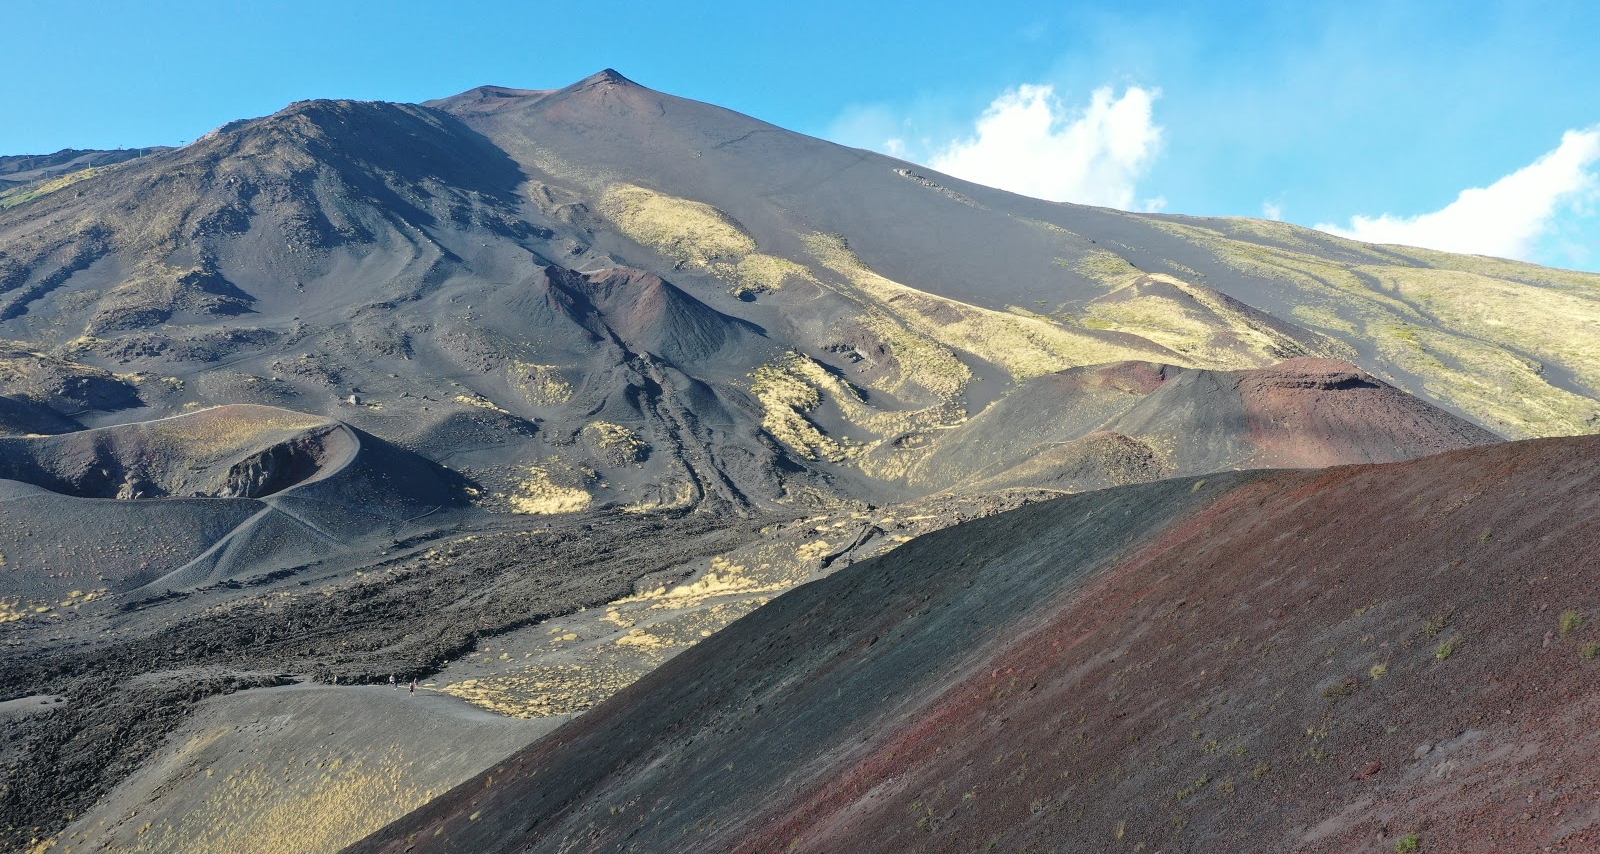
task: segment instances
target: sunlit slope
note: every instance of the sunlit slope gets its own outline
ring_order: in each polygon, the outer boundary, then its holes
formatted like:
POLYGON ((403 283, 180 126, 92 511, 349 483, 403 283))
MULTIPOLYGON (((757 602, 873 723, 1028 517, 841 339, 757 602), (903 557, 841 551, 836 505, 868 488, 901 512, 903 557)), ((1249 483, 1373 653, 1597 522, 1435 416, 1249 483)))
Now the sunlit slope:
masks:
POLYGON ((416 694, 380 687, 302 685, 216 697, 201 706, 136 775, 62 834, 53 850, 61 852, 123 852, 127 854, 307 854, 336 851, 448 789, 539 735, 551 725, 498 717, 466 708, 426 690, 416 694))
POLYGON ((1596 277, 1492 260, 1354 243, 1278 223, 1135 214, 1041 201, 961 181, 892 158, 835 145, 602 72, 559 90, 479 89, 423 106, 305 101, 264 119, 232 123, 188 147, 114 167, 0 212, 0 334, 55 376, 121 383, 126 400, 90 402, 2 376, 0 423, 10 432, 60 432, 232 403, 266 404, 338 419, 458 467, 481 486, 475 500, 490 510, 538 514, 606 509, 827 507, 906 500, 920 493, 907 477, 950 432, 1041 377, 1084 366, 1133 361, 1218 371, 1254 370, 1302 357, 1339 359, 1508 437, 1587 432, 1600 423, 1600 358, 1594 351, 1596 277))
MULTIPOLYGON (((1199 367, 1242 369, 1305 355, 1350 359, 1377 375, 1514 437, 1586 432, 1600 423, 1594 330, 1598 276, 1479 257, 1363 244, 1272 221, 1144 215, 1040 201, 972 184, 883 156, 805 137, 721 108, 659 93, 607 71, 559 91, 530 93, 485 88, 436 103, 498 144, 523 166, 535 196, 547 209, 611 230, 595 244, 640 264, 639 246, 656 253, 684 277, 702 275, 747 298, 805 312, 821 287, 856 305, 858 324, 789 318, 823 335, 822 345, 853 345, 849 332, 901 354, 936 395, 966 386, 973 371, 1022 379, 1048 370, 1120 359, 1150 359, 1199 367), (934 359, 949 350, 968 370, 934 359)), ((886 377, 879 392, 904 392, 906 384, 886 377)))
POLYGON ((1288 224, 1251 220, 1201 220, 1168 217, 1150 223, 1202 251, 1225 273, 1257 280, 1256 301, 1306 327, 1348 342, 1418 392, 1454 407, 1503 434, 1515 437, 1593 432, 1600 424, 1600 406, 1594 401, 1600 386, 1600 275, 1547 268, 1519 262, 1406 247, 1365 245, 1288 224))

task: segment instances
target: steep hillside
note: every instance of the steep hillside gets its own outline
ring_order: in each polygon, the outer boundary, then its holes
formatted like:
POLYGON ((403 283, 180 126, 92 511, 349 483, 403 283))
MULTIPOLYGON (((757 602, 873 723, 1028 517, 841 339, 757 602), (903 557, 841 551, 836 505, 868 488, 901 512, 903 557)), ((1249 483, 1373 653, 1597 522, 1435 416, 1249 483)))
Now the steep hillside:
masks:
POLYGON ((1268 368, 1222 372, 1143 363, 1122 363, 1073 369, 1030 380, 1015 392, 943 437, 934 451, 910 472, 910 482, 981 490, 1007 486, 1054 486, 1066 491, 1244 468, 1295 467, 1311 468, 1352 463, 1397 461, 1499 440, 1494 435, 1394 389, 1344 362, 1296 358, 1268 368), (1090 486, 1070 487, 1087 474, 1090 486))
POLYGON ((121 595, 124 601, 256 579, 335 554, 386 546, 409 520, 413 536, 442 525, 459 524, 468 504, 465 484, 448 471, 339 422, 265 406, 233 405, 155 421, 33 437, 0 437, 0 521, 7 574, 0 618, 40 622, 57 608, 75 611, 92 600, 121 595))
MULTIPOLYGON (((136 771, 156 810, 173 817, 189 797, 292 810, 293 798, 170 780, 151 757, 206 697, 287 680, 373 682, 394 673, 435 679, 440 701, 544 720, 582 712, 787 591, 946 527, 1066 493, 1237 469, 1387 462, 1514 437, 1590 432, 1600 417, 1591 347, 1600 277, 1501 261, 1359 244, 1276 223, 1143 215, 1027 199, 797 134, 724 109, 660 94, 608 70, 558 90, 482 88, 424 105, 312 100, 223 126, 181 149, 1 160, 0 221, 0 703, 21 702, 0 733, 0 848, 55 837, 136 771)), ((144 847, 212 844, 242 854, 252 833, 173 833, 144 847)), ((298 778, 288 749, 254 771, 298 778)), ((322 824, 320 851, 353 841, 322 824)))
POLYGON ((497 511, 713 506, 743 513, 900 501, 923 493, 945 436, 1035 379, 1063 369, 1131 360, 1210 370, 1247 370, 1301 357, 1338 358, 1507 436, 1584 432, 1598 412, 1584 352, 1596 277, 1504 262, 1356 244, 1278 224, 1146 216, 1025 199, 786 131, 733 112, 655 92, 608 71, 559 90, 480 89, 422 106, 331 101, 302 102, 266 118, 230 123, 189 146, 132 161, 0 212, 0 331, 30 351, 139 379, 138 400, 152 411, 57 412, 91 426, 246 401, 332 416, 457 466, 482 483, 482 505, 497 511), (619 298, 583 304, 564 283, 599 276, 619 298), (1514 305, 1547 319, 1539 342, 1499 318, 1514 305), (664 285, 653 298, 628 291, 653 276, 664 285))
POLYGON ((809 851, 1136 850, 1200 851, 1505 850, 1509 844, 1564 851, 1590 850, 1600 839, 1600 812, 1595 811, 1596 583, 1600 441, 1588 438, 1503 444, 1390 465, 1210 476, 1062 498, 940 532, 784 596, 662 667, 609 702, 348 851, 809 851))
MULTIPOLYGON (((886 157, 811 140, 729 111, 652 91, 607 71, 559 91, 479 90, 435 103, 481 131, 523 165, 541 195, 567 193, 569 205, 599 206, 624 234, 685 269, 709 271, 739 290, 761 290, 749 270, 789 270, 776 284, 804 279, 771 257, 800 264, 825 284, 854 290, 877 308, 916 325, 918 305, 893 305, 896 283, 983 309, 1040 316, 1073 333, 1124 332, 1185 353, 1188 365, 1239 368, 1302 354, 1351 358, 1368 371, 1513 437, 1593 431, 1600 377, 1593 369, 1589 329, 1597 318, 1599 276, 1488 258, 1357 243, 1284 223, 1139 214, 1043 202, 975 185, 886 157), (743 247, 703 229, 676 233, 658 226, 666 210, 695 211, 745 235, 743 247), (718 244, 716 249, 690 249, 696 239, 718 244), (1511 321, 1537 315, 1538 324, 1511 321)), ((1012 370, 1054 359, 1057 368, 1112 359, 1075 356, 1092 345, 1082 337, 1058 337, 1052 347, 1008 319, 1005 338, 969 352, 1012 370)))

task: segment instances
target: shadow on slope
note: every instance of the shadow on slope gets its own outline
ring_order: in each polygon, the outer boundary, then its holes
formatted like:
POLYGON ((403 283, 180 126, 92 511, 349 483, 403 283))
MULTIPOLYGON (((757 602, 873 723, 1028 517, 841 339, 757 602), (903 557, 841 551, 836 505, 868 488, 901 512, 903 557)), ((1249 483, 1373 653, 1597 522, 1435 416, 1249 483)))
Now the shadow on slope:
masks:
POLYGON ((1439 850, 1498 851, 1505 838, 1584 851, 1600 838, 1596 767, 1594 569, 1599 552, 1600 439, 1579 438, 1499 444, 1395 464, 1302 472, 1252 472, 1142 485, 1058 499, 944 531, 785 595, 659 669, 597 709, 348 851, 672 851, 1097 850, 1118 840, 1149 849, 1351 851, 1416 833, 1439 850))
POLYGON ((402 522, 465 505, 460 477, 338 421, 265 406, 232 405, 166 419, 42 437, 0 437, 0 553, 6 554, 12 592, 30 599, 86 591, 182 590, 209 584, 243 581, 351 548, 374 537, 393 536, 402 522))

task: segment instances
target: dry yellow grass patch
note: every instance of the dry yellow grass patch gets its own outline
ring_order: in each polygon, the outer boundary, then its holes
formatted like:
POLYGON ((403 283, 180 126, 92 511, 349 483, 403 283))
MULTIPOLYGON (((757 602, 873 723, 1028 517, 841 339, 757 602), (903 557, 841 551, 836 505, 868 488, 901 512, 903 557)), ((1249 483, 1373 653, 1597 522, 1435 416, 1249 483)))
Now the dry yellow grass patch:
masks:
POLYGON ((508 380, 513 387, 521 391, 531 405, 558 405, 570 402, 573 392, 571 384, 564 379, 556 366, 513 361, 507 368, 508 380))
POLYGON ((336 851, 422 804, 429 794, 411 784, 405 769, 410 760, 399 746, 391 746, 387 752, 370 760, 309 757, 297 767, 293 763, 274 775, 266 764, 235 770, 219 780, 207 798, 179 820, 142 824, 132 844, 121 849, 131 854, 155 854, 174 850, 173 841, 181 840, 182 850, 196 854, 313 854, 336 851))
POLYGON ((1077 257, 1069 261, 1061 259, 1057 262, 1083 277, 1112 289, 1123 286, 1142 275, 1142 271, 1121 256, 1108 250, 1097 248, 1090 248, 1077 257))
POLYGON ((746 256, 730 267, 721 264, 713 265, 713 271, 738 286, 736 293, 740 291, 770 292, 779 290, 791 279, 814 282, 818 281, 807 268, 786 258, 758 253, 754 253, 746 256))
POLYGON ((610 422, 597 420, 586 424, 581 433, 606 459, 611 465, 622 465, 639 461, 649 446, 638 434, 624 426, 610 422))
POLYGON ((588 492, 578 488, 560 485, 553 481, 548 469, 538 466, 528 466, 527 477, 518 483, 518 492, 507 496, 507 501, 516 513, 541 515, 574 512, 586 509, 592 502, 592 498, 588 492))
POLYGON ((455 402, 463 405, 486 409, 504 414, 509 414, 507 411, 496 404, 492 401, 480 395, 474 394, 470 395, 466 394, 459 394, 454 397, 455 402))
POLYGON ((600 209, 626 235, 684 266, 710 272, 733 285, 734 293, 777 291, 789 280, 818 281, 806 267, 788 259, 758 252, 756 242, 735 218, 710 205, 657 192, 635 185, 621 184, 610 187, 602 197, 600 209))
POLYGON ((627 236, 682 264, 705 269, 716 263, 735 263, 757 250, 755 241, 738 222, 717 208, 702 203, 658 193, 635 185, 621 184, 609 188, 602 197, 600 209, 627 236))
POLYGON ((815 234, 806 237, 807 246, 823 265, 844 277, 871 303, 912 329, 943 345, 972 354, 1000 367, 1019 380, 1075 366, 1126 360, 1172 360, 1157 348, 1118 343, 1081 331, 1069 329, 1048 320, 986 309, 920 291, 889 279, 867 268, 838 236, 815 234))
POLYGON ((1242 311, 1218 298, 1213 292, 1164 273, 1138 277, 1140 282, 1165 284, 1185 294, 1193 303, 1165 294, 1144 293, 1130 299, 1094 303, 1085 310, 1084 324, 1092 328, 1109 329, 1137 335, 1183 355, 1193 365, 1215 369, 1241 369, 1268 366, 1302 350, 1300 345, 1258 322, 1242 311))
POLYGON ((786 359, 774 364, 764 365, 753 372, 751 391, 763 407, 763 428, 770 435, 806 459, 815 461, 820 459, 838 462, 849 458, 851 451, 847 446, 827 436, 806 417, 822 400, 819 390, 788 365, 793 359, 786 359))
POLYGON ((291 411, 261 407, 246 409, 213 409, 200 411, 191 416, 152 422, 145 426, 152 435, 172 444, 192 460, 213 457, 234 451, 253 442, 259 442, 275 433, 288 434, 334 423, 325 418, 291 411))
POLYGON ((20 187, 0 194, 0 210, 7 209, 64 189, 86 179, 94 177, 120 167, 124 164, 114 164, 109 166, 97 167, 89 167, 28 187, 20 187))
POLYGON ((1290 284, 1301 303, 1293 311, 1296 320, 1327 334, 1360 337, 1373 342, 1384 359, 1422 379, 1423 390, 1509 437, 1520 438, 1593 432, 1600 423, 1600 404, 1550 382, 1550 365, 1560 366, 1592 389, 1600 385, 1600 327, 1600 274, 1550 270, 1532 265, 1400 247, 1379 247, 1348 241, 1280 223, 1230 219, 1221 230, 1168 221, 1148 223, 1204 248, 1221 262, 1241 272, 1290 284), (1318 243, 1332 243, 1360 260, 1340 263, 1313 253, 1318 243), (1264 245, 1244 238, 1266 237, 1281 245, 1264 245))

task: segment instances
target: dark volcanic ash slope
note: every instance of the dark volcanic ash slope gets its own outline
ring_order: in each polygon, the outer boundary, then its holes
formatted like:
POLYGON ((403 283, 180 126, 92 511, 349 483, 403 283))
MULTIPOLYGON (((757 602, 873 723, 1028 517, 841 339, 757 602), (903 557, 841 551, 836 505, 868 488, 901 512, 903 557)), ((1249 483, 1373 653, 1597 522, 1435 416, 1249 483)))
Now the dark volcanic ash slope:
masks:
MULTIPOLYGON (((748 391, 748 374, 785 351, 758 326, 728 315, 688 292, 574 241, 583 229, 543 215, 525 199, 521 168, 493 144, 449 115, 421 106, 343 102, 302 102, 268 118, 231 123, 182 149, 130 163, 0 213, 0 327, 34 349, 139 376, 143 417, 181 412, 196 405, 264 403, 338 418, 478 474, 500 507, 538 501, 525 484, 582 496, 569 503, 674 507, 707 501, 741 510, 787 498, 785 479, 816 480, 761 433, 761 413, 748 391)), ((99 426, 129 418, 104 407, 88 421, 99 426)), ((47 423, 17 415, 19 431, 47 423)), ((739 302, 721 293, 725 309, 739 302)))
POLYGON ((916 485, 990 489, 1012 486, 1058 487, 1076 491, 1155 479, 1248 468, 1314 468, 1344 464, 1397 461, 1499 441, 1499 437, 1390 386, 1343 361, 1300 358, 1266 368, 1238 371, 1215 371, 1136 362, 1077 368, 1031 380, 963 425, 948 432, 907 478, 916 485))
MULTIPOLYGON (((725 109, 653 91, 608 70, 564 89, 532 91, 486 87, 432 103, 489 137, 525 169, 543 206, 591 229, 584 241, 652 270, 664 260, 691 274, 708 271, 740 290, 774 290, 788 312, 805 311, 804 288, 785 301, 777 279, 717 269, 749 253, 725 242, 708 256, 635 215, 638 192, 702 205, 738 227, 762 254, 790 260, 831 286, 861 268, 924 293, 991 310, 1034 312, 1082 337, 1066 352, 1130 335, 1179 353, 1198 366, 1242 368, 1300 355, 1335 356, 1513 437, 1593 430, 1600 376, 1591 365, 1588 325, 1600 316, 1595 275, 1552 271, 1507 261, 1353 242, 1291 225, 1253 220, 1144 215, 1031 199, 966 182, 906 162, 805 137, 725 109), (817 237, 839 237, 853 262, 841 265, 817 237), (1512 319, 1538 315, 1538 333, 1512 319)), ((915 306, 886 304, 884 291, 847 293, 891 314, 916 314, 915 306)), ((971 340, 951 343, 991 362, 1004 355, 971 340)), ((813 334, 830 335, 827 322, 817 317, 813 334)), ((853 344, 842 334, 820 344, 853 344)), ((1170 362, 1148 350, 1140 358, 1170 362)))
POLYGON ((405 521, 428 516, 428 525, 455 521, 466 505, 465 486, 456 475, 339 422, 263 406, 235 405, 154 421, 37 437, 0 437, 0 509, 7 574, 8 610, 42 598, 47 605, 71 593, 70 606, 112 593, 170 592, 250 579, 367 545, 374 535, 388 542, 405 521))
POLYGON ((1591 850, 1600 838, 1596 767, 1596 577, 1600 442, 1589 438, 1503 444, 1390 465, 1219 475, 1070 496, 940 532, 781 597, 527 750, 350 850, 367 851, 843 851, 1101 850, 1116 844, 1171 851, 1388 851, 1413 833, 1427 850, 1497 851, 1512 843, 1563 851, 1591 850))
MULTIPOLYGON (((59 718, 33 717, 0 752, 15 787, 0 790, 1 826, 58 828, 137 762, 188 702, 280 672, 346 676, 433 671, 491 638, 657 586, 741 587, 739 608, 961 514, 980 515, 1043 493, 1004 486, 1073 490, 1220 467, 1387 459, 1485 439, 1424 409, 1410 410, 1332 367, 1248 384, 1240 373, 1303 357, 1337 357, 1511 435, 1583 431, 1594 414, 1593 277, 1514 264, 1354 244, 1275 224, 1144 216, 1029 200, 795 134, 716 107, 665 96, 608 71, 559 90, 481 89, 426 106, 318 100, 224 127, 186 147, 26 186, 0 202, 0 337, 0 423, 6 434, 76 434, 17 457, 35 483, 11 482, 5 507, 28 524, 0 526, 0 602, 10 603, 0 670, 9 692, 71 695, 59 718), (88 448, 111 428, 240 403, 289 410, 362 432, 356 467, 253 498, 215 497, 249 453, 198 474, 140 462, 143 444, 116 440, 108 457, 88 448), (1052 394, 1058 371, 1125 362, 1185 366, 1104 424, 1085 419, 1104 391, 1052 394), (462 473, 478 508, 504 514, 441 519, 407 477, 455 479, 433 465, 462 473), (119 682, 155 670, 162 690, 120 704, 119 682), (1568 347, 1513 335, 1512 307, 1568 347), (79 607, 104 577, 132 589, 79 607), (158 560, 117 561, 170 534, 158 560), (197 687, 183 670, 199 660, 220 673, 197 687), (219 518, 161 515, 197 501, 219 518), (55 601, 28 601, 16 588, 36 584, 55 601)), ((668 654, 614 638, 630 674, 668 654)))

